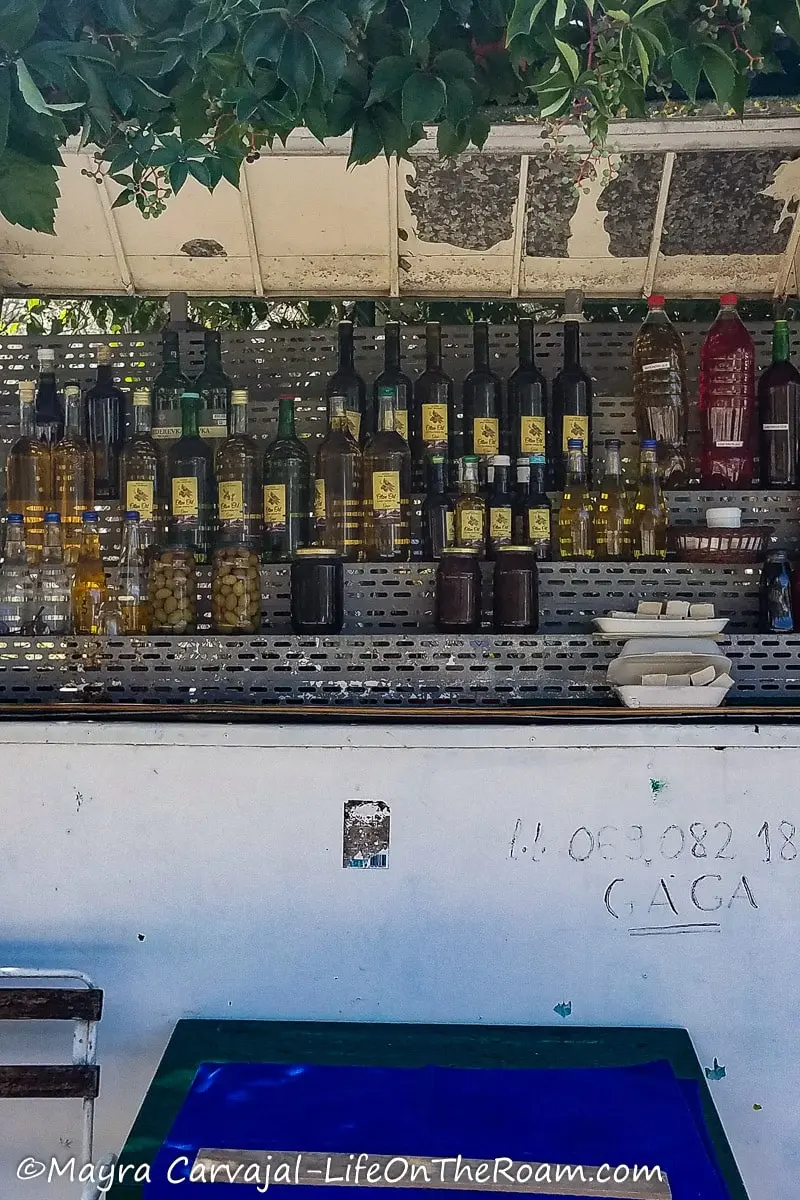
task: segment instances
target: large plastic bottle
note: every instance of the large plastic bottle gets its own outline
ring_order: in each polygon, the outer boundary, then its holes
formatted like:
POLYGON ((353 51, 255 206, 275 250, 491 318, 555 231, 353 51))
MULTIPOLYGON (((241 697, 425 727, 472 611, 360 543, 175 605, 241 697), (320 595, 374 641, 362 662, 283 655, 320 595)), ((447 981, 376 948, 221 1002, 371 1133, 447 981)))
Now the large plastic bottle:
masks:
POLYGON ((711 488, 740 488, 749 486, 753 483, 756 403, 755 388, 755 349, 753 341, 736 311, 737 295, 726 294, 720 297, 720 312, 704 339, 700 359, 700 395, 699 402, 702 442, 701 465, 701 484, 711 488))
POLYGON ((666 315, 663 295, 651 295, 648 300, 648 314, 636 336, 633 347, 633 384, 638 436, 640 441, 654 439, 658 442, 658 465, 664 487, 685 487, 689 484, 690 470, 687 448, 688 411, 686 361, 682 336, 666 315))

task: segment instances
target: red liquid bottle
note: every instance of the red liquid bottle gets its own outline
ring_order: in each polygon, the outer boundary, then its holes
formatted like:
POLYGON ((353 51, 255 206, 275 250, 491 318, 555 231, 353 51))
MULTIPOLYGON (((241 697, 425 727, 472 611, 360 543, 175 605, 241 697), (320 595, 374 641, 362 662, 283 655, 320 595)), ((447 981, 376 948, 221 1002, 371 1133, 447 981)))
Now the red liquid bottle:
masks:
POLYGON ((753 482, 756 409, 755 386, 755 349, 752 339, 736 311, 737 298, 736 294, 724 294, 720 300, 720 312, 705 338, 700 355, 700 396, 699 403, 702 439, 701 484, 711 488, 738 488, 750 486, 753 482))

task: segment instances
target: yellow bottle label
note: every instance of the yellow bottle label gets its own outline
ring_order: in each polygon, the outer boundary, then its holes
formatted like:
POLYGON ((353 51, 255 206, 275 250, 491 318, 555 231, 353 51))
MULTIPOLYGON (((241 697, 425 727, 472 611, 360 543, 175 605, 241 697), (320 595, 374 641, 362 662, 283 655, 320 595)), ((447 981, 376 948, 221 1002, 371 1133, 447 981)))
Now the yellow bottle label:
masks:
POLYGON ((520 421, 520 451, 524 454, 533 454, 544 455, 546 451, 545 417, 540 416, 521 416, 520 421))
POLYGON ((400 471, 373 471, 372 476, 372 486, 373 508, 376 514, 399 513, 401 504, 400 479, 400 471))
POLYGON ((455 513, 451 510, 446 511, 446 537, 448 545, 453 545, 455 541, 455 513))
POLYGON ((569 440, 580 439, 583 444, 584 453, 588 455, 591 451, 589 444, 589 416, 570 415, 563 418, 562 439, 562 451, 567 454, 569 440))
POLYGON ((128 480, 126 484, 126 509, 138 512, 140 521, 152 521, 154 517, 154 491, 153 482, 149 480, 128 480))
POLYGON ((401 435, 406 440, 408 440, 408 413, 406 409, 396 409, 394 415, 395 431, 401 435))
POLYGON ((182 434, 182 430, 180 426, 154 426, 152 430, 152 436, 154 440, 176 440, 180 438, 182 434))
POLYGON ((548 510, 544 509, 528 509, 528 530, 529 538, 533 541, 549 540, 551 535, 550 522, 550 514, 548 510))
POLYGON ((198 482, 197 477, 177 477, 172 479, 172 516, 177 517, 199 517, 198 482))
POLYGON ((346 414, 349 430, 354 439, 358 441, 360 434, 361 413, 357 410, 347 410, 346 414))
POLYGON ((286 484, 268 484, 263 487, 263 501, 264 523, 267 528, 274 531, 285 526, 286 522, 286 484))
POLYGON ((228 437, 227 426, 219 424, 213 425, 202 425, 198 426, 198 432, 200 437, 207 440, 223 439, 228 437))
POLYGON ((220 481, 219 486, 219 519, 224 520, 242 520, 244 516, 243 491, 243 484, 241 480, 235 481, 220 481))
POLYGON ((448 413, 446 404, 436 403, 422 403, 422 438, 424 442, 442 442, 447 440, 448 434, 448 413))
POLYGON ((324 520, 326 516, 326 500, 325 483, 324 479, 319 478, 315 480, 314 501, 314 515, 316 520, 324 520))
POLYGON ((499 422, 497 418, 479 417, 473 420, 473 450, 475 454, 486 455, 495 455, 499 453, 499 422))
POLYGON ((495 507, 490 509, 490 538, 497 540, 505 538, 510 539, 512 530, 512 519, 511 508, 507 506, 495 507))
POLYGON ((462 509, 459 515, 459 542, 464 543, 482 541, 484 534, 484 517, 483 512, 477 509, 462 509))

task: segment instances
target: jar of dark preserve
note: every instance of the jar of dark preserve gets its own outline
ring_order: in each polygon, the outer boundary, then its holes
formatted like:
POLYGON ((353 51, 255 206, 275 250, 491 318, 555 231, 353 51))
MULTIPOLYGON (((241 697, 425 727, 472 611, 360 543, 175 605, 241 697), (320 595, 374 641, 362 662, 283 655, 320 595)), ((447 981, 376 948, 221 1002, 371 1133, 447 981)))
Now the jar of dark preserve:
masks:
POLYGON ((342 561, 333 550, 321 547, 310 547, 297 550, 291 565, 291 625, 296 634, 337 634, 341 632, 344 622, 343 567, 342 561))
POLYGON ((443 548, 436 575, 435 620, 436 631, 444 633, 473 633, 479 631, 481 623, 481 599, 482 583, 478 549, 452 546, 443 548))
POLYGON ((538 595, 538 573, 535 547, 509 545, 497 547, 494 571, 493 606, 493 627, 496 632, 507 633, 534 633, 538 630, 539 618, 538 595))

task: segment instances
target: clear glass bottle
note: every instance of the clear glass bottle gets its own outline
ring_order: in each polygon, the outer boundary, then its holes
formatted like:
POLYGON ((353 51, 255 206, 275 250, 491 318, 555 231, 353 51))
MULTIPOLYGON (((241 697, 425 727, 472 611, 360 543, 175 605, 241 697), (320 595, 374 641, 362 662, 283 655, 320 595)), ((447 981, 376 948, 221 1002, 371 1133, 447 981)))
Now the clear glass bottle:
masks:
POLYGON ((77 561, 82 539, 82 514, 94 507, 94 458, 89 444, 82 431, 82 401, 78 385, 68 384, 64 389, 66 410, 64 436, 52 449, 53 490, 52 507, 60 514, 65 562, 72 567, 77 561))
POLYGON ((702 446, 701 459, 701 483, 705 488, 738 488, 751 486, 753 480, 756 425, 755 350, 753 341, 737 312, 737 296, 732 293, 721 296, 719 314, 704 339, 700 356, 699 401, 702 446))
POLYGON ((441 327, 439 323, 428 323, 425 330, 426 368, 414 383, 410 420, 410 443, 414 462, 420 479, 424 479, 426 459, 432 454, 448 455, 451 445, 451 437, 455 428, 455 414, 453 380, 442 368, 441 327))
POLYGON ((427 480, 427 489, 422 508, 422 556, 425 561, 436 561, 440 559, 444 548, 455 543, 455 522, 454 503, 452 497, 448 494, 449 470, 447 457, 443 454, 431 454, 428 458, 426 466, 427 480))
POLYGON ((408 412, 412 403, 413 387, 411 380, 401 369, 401 328, 398 322, 387 322, 384 327, 384 369, 375 379, 373 387, 374 406, 377 414, 379 409, 380 393, 382 389, 389 388, 394 390, 395 431, 407 442, 409 438, 408 412))
POLYGON ((661 487, 657 463, 657 444, 654 440, 648 439, 641 442, 639 482, 634 506, 631 535, 634 560, 657 561, 665 559, 667 554, 667 533, 669 525, 669 509, 661 487))
POLYGON ((37 627, 41 628, 44 634, 68 634, 72 627, 71 583, 72 572, 65 561, 63 550, 60 517, 57 512, 50 512, 45 515, 44 543, 36 579, 36 597, 35 606, 37 627))
POLYGON ((362 513, 363 467, 362 454, 354 434, 352 420, 346 409, 347 399, 346 395, 329 395, 329 429, 317 452, 314 497, 315 539, 319 545, 330 548, 344 561, 358 561, 362 551, 362 513))
POLYGON ((181 437, 182 429, 181 397, 189 387, 188 380, 181 371, 180 362, 179 334, 172 330, 165 330, 162 335, 162 367, 152 386, 152 404, 153 412, 152 435, 165 454, 171 445, 181 437))
POLYGON ((473 549, 483 558, 486 552, 486 518, 487 510, 486 501, 481 492, 479 478, 479 461, 477 456, 469 455, 462 458, 458 497, 455 508, 455 546, 473 549))
POLYGON ((785 319, 776 319, 773 332, 772 362, 761 375, 758 387, 758 399, 760 438, 760 477, 762 486, 772 488, 796 488, 800 480, 800 373, 791 362, 789 326, 785 319))
MULTIPOLYGON (((336 371, 329 377, 326 387, 326 396, 329 401, 334 397, 344 397, 349 429, 356 442, 360 442, 367 434, 366 393, 366 385, 361 375, 356 371, 354 363, 354 326, 351 320, 342 320, 338 326, 338 363, 336 371)), ((329 424, 332 415, 329 403, 328 410, 328 418, 329 424)))
POLYGON ((221 336, 217 331, 205 330, 204 335, 204 349, 205 357, 203 370, 194 382, 194 389, 199 393, 198 422, 199 436, 211 443, 213 447, 228 436, 229 416, 232 388, 231 382, 222 367, 221 336))
POLYGON ((521 318, 518 322, 518 364, 507 380, 511 455, 516 460, 525 455, 547 456, 546 444, 547 384, 543 374, 536 364, 534 350, 534 324, 532 318, 521 318))
POLYGON ((211 543, 215 523, 216 495, 211 447, 198 435, 197 413, 198 393, 186 391, 181 398, 182 418, 182 436, 170 448, 168 454, 168 469, 170 502, 168 534, 171 546, 192 550, 198 564, 207 564, 210 560, 211 543))
POLYGON ((55 366, 55 351, 49 348, 42 348, 38 350, 39 374, 36 388, 35 411, 35 431, 37 439, 51 446, 60 440, 64 431, 64 408, 62 398, 58 391, 55 366))
POLYGON ((592 560, 595 556, 594 531, 594 508, 587 480, 586 457, 581 439, 569 439, 567 447, 567 474, 558 517, 558 534, 559 556, 562 560, 592 560))
POLYGON ((143 552, 150 550, 160 540, 161 520, 161 473, 163 468, 157 446, 151 434, 152 418, 149 392, 145 389, 138 389, 133 394, 133 435, 123 449, 121 461, 121 494, 126 510, 139 512, 139 542, 143 552))
POLYGON ((378 394, 378 430, 368 440, 364 453, 363 468, 363 504, 365 557, 367 561, 407 561, 410 555, 409 510, 411 483, 411 455, 407 442, 397 430, 395 423, 397 391, 394 385, 380 387, 378 394))
POLYGON ((512 508, 512 496, 510 486, 510 456, 498 455, 493 458, 493 481, 488 501, 487 540, 488 556, 494 558, 499 546, 511 544, 513 531, 512 508))
POLYGON ((108 590, 101 552, 97 513, 86 511, 82 517, 82 541, 73 579, 71 592, 74 630, 76 634, 98 635, 103 632, 102 610, 108 598, 108 590))
POLYGON ((546 455, 521 455, 516 462, 516 488, 513 505, 513 542, 518 545, 529 545, 534 549, 536 561, 550 561, 552 554, 552 535, 551 528, 552 518, 551 505, 546 493, 546 455))
POLYGON ((24 518, 26 542, 30 559, 35 563, 40 555, 44 538, 44 515, 52 504, 52 462, 50 446, 37 438, 35 426, 35 384, 31 381, 21 381, 19 385, 20 417, 20 434, 11 445, 6 462, 6 495, 8 512, 19 512, 24 518))
POLYGON ((104 345, 99 348, 96 381, 86 393, 85 398, 88 442, 92 450, 94 473, 94 497, 101 501, 116 500, 120 499, 120 458, 125 436, 125 395, 114 383, 111 346, 104 345))
POLYGON ((295 435, 295 396, 283 395, 279 397, 279 422, 277 436, 266 448, 263 466, 263 517, 265 562, 289 561, 299 547, 307 545, 309 538, 310 504, 310 462, 308 452, 295 435))
POLYGON ((246 389, 232 389, 230 400, 230 435, 216 450, 215 463, 218 497, 218 524, 220 535, 229 542, 260 553, 262 519, 260 453, 256 442, 247 432, 248 410, 248 393, 246 389))
POLYGON ((21 513, 9 513, 7 519, 5 552, 0 574, 0 629, 12 634, 24 633, 30 626, 34 616, 35 586, 29 565, 25 537, 24 519, 21 513))
POLYGON ((491 459, 501 452, 502 386, 500 378, 490 369, 489 326, 484 320, 473 324, 473 368, 466 376, 463 383, 463 452, 467 457, 477 456, 480 464, 479 477, 481 484, 485 484, 488 478, 487 468, 491 459))
POLYGON ((664 308, 665 298, 661 295, 651 295, 648 300, 648 314, 634 340, 632 358, 635 413, 640 440, 655 439, 658 444, 658 461, 664 487, 687 487, 691 473, 687 446, 688 414, 687 364, 682 336, 669 319, 664 308))
POLYGON ((554 483, 557 490, 562 490, 568 466, 569 450, 568 444, 570 440, 581 440, 585 461, 586 482, 590 487, 592 476, 592 381, 581 365, 580 346, 580 322, 567 319, 564 323, 563 342, 563 364, 553 383, 553 419, 551 435, 554 483))
POLYGON ((621 444, 618 439, 607 439, 605 443, 605 465, 594 515, 596 559, 606 561, 628 561, 631 556, 631 513, 624 479, 622 475, 621 444))
POLYGON ((140 517, 138 511, 130 510, 124 514, 122 546, 119 563, 114 573, 114 589, 121 619, 120 634, 148 634, 152 625, 152 614, 149 600, 147 574, 140 539, 140 517))

